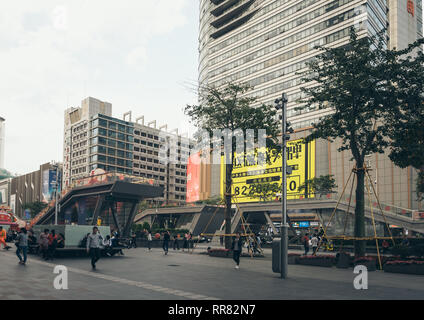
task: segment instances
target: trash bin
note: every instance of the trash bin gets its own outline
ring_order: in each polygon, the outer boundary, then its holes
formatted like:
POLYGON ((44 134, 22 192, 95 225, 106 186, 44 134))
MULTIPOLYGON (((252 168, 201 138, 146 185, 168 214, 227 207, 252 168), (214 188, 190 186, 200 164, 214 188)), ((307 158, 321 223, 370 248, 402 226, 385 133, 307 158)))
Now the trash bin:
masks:
POLYGON ((280 273, 281 272, 280 268, 280 264, 281 246, 281 238, 275 238, 273 239, 272 248, 272 271, 276 273, 280 273))

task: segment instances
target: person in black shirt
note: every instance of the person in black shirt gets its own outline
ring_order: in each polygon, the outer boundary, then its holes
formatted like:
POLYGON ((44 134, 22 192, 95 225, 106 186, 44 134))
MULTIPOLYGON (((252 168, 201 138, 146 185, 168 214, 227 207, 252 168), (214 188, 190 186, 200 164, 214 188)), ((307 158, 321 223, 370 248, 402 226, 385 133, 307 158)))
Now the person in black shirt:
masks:
POLYGON ((243 245, 243 241, 241 237, 239 232, 237 232, 236 235, 236 237, 234 238, 232 243, 233 259, 236 263, 235 269, 239 269, 240 257, 242 250, 243 245))
POLYGON ((163 249, 165 253, 166 256, 168 252, 169 243, 170 239, 170 233, 168 230, 164 233, 163 240, 163 249))

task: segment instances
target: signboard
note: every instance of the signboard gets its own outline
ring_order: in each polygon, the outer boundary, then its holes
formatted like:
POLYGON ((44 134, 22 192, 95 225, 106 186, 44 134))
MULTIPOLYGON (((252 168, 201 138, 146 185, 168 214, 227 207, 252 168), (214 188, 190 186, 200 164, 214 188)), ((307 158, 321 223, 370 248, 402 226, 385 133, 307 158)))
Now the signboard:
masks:
POLYGON ((407 12, 411 14, 413 17, 414 15, 414 2, 411 0, 407 0, 407 12))
POLYGON ((6 204, 7 202, 7 189, 0 189, 0 204, 6 204))
MULTIPOLYGON (((56 170, 52 170, 48 169, 43 171, 42 192, 43 197, 43 201, 48 203, 53 200, 56 188, 56 184, 57 176, 56 170)), ((60 176, 59 178, 59 193, 60 191, 60 176)))
MULTIPOLYGON (((260 197, 254 192, 258 184, 276 184, 275 189, 281 190, 282 180, 282 159, 281 154, 273 154, 270 149, 266 154, 271 161, 264 161, 264 164, 260 165, 258 160, 265 152, 261 155, 261 149, 253 156, 236 155, 232 176, 233 183, 232 186, 232 193, 238 203, 257 202, 261 201, 260 197)), ((292 167, 292 174, 288 175, 287 180, 287 199, 298 199, 308 197, 307 194, 298 192, 299 187, 304 181, 315 177, 315 141, 304 144, 301 139, 287 142, 287 165, 292 167)), ((224 197, 225 189, 225 164, 222 156, 221 167, 221 196, 224 197)), ((276 193, 274 200, 278 197, 276 193)))
POLYGON ((200 163, 201 161, 200 156, 200 152, 192 155, 188 158, 187 171, 187 181, 186 198, 186 202, 189 203, 194 202, 200 200, 200 163))
POLYGON ((16 194, 14 194, 10 196, 10 208, 13 214, 15 214, 16 210, 15 212, 16 208, 16 194))
POLYGON ((302 228, 309 228, 310 226, 310 222, 308 221, 301 221, 303 222, 299 222, 299 227, 302 228))

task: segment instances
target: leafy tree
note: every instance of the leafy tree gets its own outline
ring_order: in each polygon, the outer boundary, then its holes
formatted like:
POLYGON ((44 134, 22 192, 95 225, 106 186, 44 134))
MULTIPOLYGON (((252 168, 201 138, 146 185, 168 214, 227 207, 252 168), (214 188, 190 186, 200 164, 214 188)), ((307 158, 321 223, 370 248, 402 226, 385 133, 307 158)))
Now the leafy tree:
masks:
POLYGON ((1 169, 0 167, 0 180, 1 180, 13 177, 13 176, 14 175, 5 169, 1 169))
POLYGON ((22 207, 25 211, 25 209, 29 209, 31 213, 31 218, 33 218, 37 215, 43 210, 48 207, 48 204, 43 202, 37 201, 36 202, 28 203, 23 205, 22 207))
MULTIPOLYGON (((214 130, 228 130, 232 133, 236 130, 241 130, 245 134, 247 129, 262 129, 266 130, 266 136, 271 138, 267 138, 267 146, 273 148, 277 148, 277 141, 273 139, 277 137, 279 126, 276 117, 276 112, 273 107, 263 104, 257 107, 253 106, 257 98, 245 95, 251 87, 245 84, 228 83, 220 88, 208 87, 204 87, 199 90, 200 102, 198 105, 187 105, 185 109, 185 114, 189 116, 198 129, 208 131, 212 137, 214 130)), ((228 140, 230 137, 232 142, 231 150, 226 150, 225 154, 226 164, 225 191, 225 202, 226 206, 225 215, 225 234, 231 233, 232 175, 236 149, 236 139, 227 135, 228 140)), ((226 236, 225 243, 226 248, 229 248, 231 239, 226 236)), ((258 141, 257 131, 255 133, 255 142, 258 141)))
POLYGON ((397 100, 395 107, 387 110, 386 123, 388 125, 390 141, 390 152, 389 157, 398 167, 405 168, 411 166, 419 171, 417 179, 417 194, 419 202, 423 200, 424 190, 424 97, 424 56, 420 50, 414 58, 409 53, 424 42, 422 38, 405 50, 391 52, 391 59, 395 62, 390 65, 392 69, 390 71, 394 76, 397 89, 395 93, 397 100))
MULTIPOLYGON (((354 233, 356 237, 365 237, 364 196, 364 181, 365 176, 364 163, 365 156, 374 153, 383 153, 388 144, 388 128, 383 118, 396 104, 397 89, 392 70, 399 70, 391 66, 395 63, 392 51, 386 49, 384 35, 380 34, 376 36, 359 38, 352 27, 349 44, 335 48, 317 47, 322 53, 308 65, 309 69, 304 75, 303 79, 306 84, 317 84, 301 88, 307 97, 299 102, 305 104, 299 108, 320 109, 328 109, 331 113, 323 117, 315 124, 312 132, 306 140, 321 138, 333 141, 338 139, 342 142, 339 151, 349 150, 355 162, 356 185, 355 228, 354 233)), ((365 241, 355 241, 355 256, 361 256, 365 255, 365 241)))
POLYGON ((315 177, 311 179, 306 180, 303 184, 299 186, 298 191, 300 193, 305 193, 305 192, 318 194, 321 196, 320 197, 325 194, 331 193, 335 192, 333 190, 338 187, 337 186, 333 175, 322 175, 319 177, 315 177))
POLYGON ((249 194, 249 196, 254 197, 256 197, 260 199, 260 201, 266 202, 275 200, 276 196, 279 193, 281 196, 281 186, 276 183, 258 183, 253 186, 252 190, 249 194))

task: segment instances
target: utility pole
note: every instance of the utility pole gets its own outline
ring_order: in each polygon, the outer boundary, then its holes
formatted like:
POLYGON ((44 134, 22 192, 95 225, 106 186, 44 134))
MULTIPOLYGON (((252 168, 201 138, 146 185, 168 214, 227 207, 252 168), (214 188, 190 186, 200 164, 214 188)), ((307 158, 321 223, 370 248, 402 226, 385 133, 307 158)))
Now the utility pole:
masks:
POLYGON ((284 92, 281 98, 275 100, 277 110, 281 109, 282 113, 281 117, 282 123, 282 198, 282 221, 280 229, 281 237, 280 269, 282 279, 287 279, 288 261, 288 235, 287 212, 287 175, 288 171, 292 171, 287 168, 287 140, 291 139, 287 133, 288 131, 293 132, 292 128, 288 129, 287 116, 287 96, 284 92))

